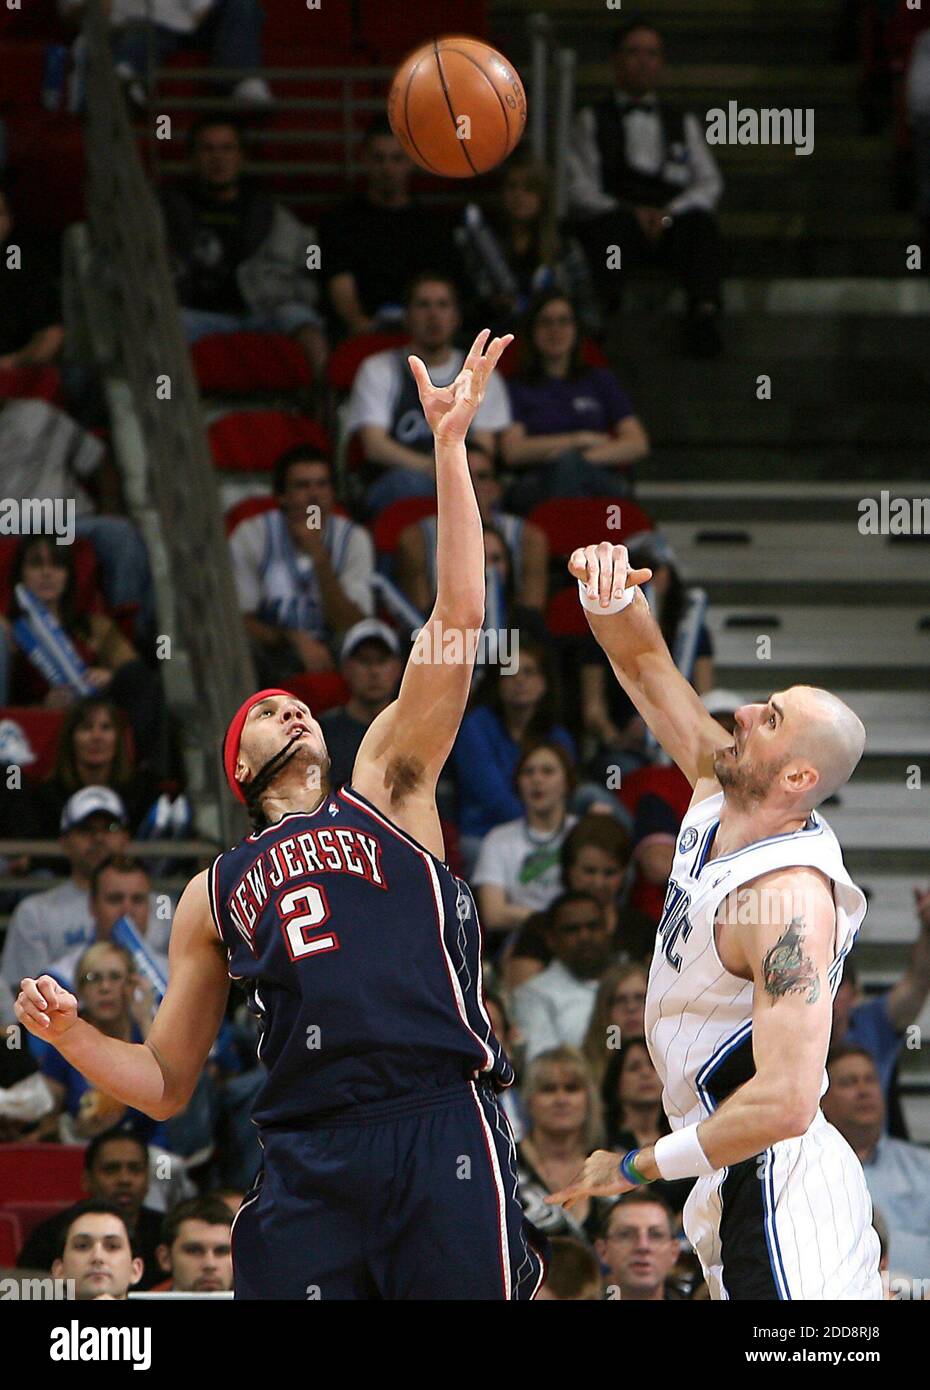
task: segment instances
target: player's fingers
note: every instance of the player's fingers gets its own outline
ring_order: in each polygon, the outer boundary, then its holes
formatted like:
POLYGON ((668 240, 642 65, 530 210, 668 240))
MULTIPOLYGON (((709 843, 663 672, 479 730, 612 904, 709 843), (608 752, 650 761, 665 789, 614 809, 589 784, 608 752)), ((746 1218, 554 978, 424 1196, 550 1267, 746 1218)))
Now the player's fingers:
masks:
POLYGON ((612 554, 613 548, 610 542, 604 541, 598 545, 597 550, 599 564, 598 587, 598 596, 602 606, 606 606, 610 603, 613 563, 613 558, 612 554))
POLYGON ((422 399, 424 393, 432 389, 432 384, 425 364, 416 356, 410 355, 407 360, 422 399))
POLYGON ((621 598, 627 582, 627 576, 629 569, 628 554, 625 546, 618 544, 612 545, 611 563, 612 573, 611 577, 612 593, 614 599, 621 598))
POLYGON ((640 585, 648 582, 652 577, 653 572, 649 567, 629 571, 627 578, 627 587, 634 585, 640 585))
POLYGON ((489 345, 483 361, 486 366, 486 374, 490 375, 503 353, 514 339, 514 334, 508 334, 493 340, 489 345))
POLYGON ((597 546, 590 545, 585 548, 586 575, 585 579, 587 590, 587 598, 597 599, 598 591, 599 562, 597 555, 597 546))
POLYGON ((587 570, 586 567, 586 557, 584 548, 579 548, 571 553, 568 564, 569 573, 577 580, 585 582, 587 570))
POLYGON ((33 1026, 47 1030, 50 1025, 48 1012, 31 1001, 21 992, 14 1004, 14 1011, 18 1021, 27 1026, 33 1026))
POLYGON ((473 370, 481 358, 484 346, 490 336, 490 329, 483 329, 477 335, 465 359, 463 366, 466 369, 473 370))

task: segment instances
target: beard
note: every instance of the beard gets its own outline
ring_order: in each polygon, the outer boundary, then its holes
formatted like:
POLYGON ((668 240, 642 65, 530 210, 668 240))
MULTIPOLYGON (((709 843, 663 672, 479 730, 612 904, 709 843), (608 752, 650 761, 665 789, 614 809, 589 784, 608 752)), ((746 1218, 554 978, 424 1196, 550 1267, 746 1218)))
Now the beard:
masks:
POLYGON ((714 774, 730 803, 746 806, 764 801, 773 783, 788 760, 766 763, 760 765, 749 762, 740 762, 727 758, 725 752, 718 752, 714 760, 714 774))

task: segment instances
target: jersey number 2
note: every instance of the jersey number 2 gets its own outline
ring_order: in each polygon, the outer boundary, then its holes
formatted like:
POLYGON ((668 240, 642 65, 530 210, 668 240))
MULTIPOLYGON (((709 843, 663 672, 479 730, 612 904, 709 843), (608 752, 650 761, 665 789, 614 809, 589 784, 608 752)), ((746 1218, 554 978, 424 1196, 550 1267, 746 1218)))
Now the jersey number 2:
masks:
POLYGON ((300 888, 285 893, 277 900, 277 909, 282 918, 282 928, 291 961, 296 961, 315 954, 339 949, 338 939, 334 933, 319 934, 317 930, 331 915, 324 891, 315 884, 306 884, 300 888))

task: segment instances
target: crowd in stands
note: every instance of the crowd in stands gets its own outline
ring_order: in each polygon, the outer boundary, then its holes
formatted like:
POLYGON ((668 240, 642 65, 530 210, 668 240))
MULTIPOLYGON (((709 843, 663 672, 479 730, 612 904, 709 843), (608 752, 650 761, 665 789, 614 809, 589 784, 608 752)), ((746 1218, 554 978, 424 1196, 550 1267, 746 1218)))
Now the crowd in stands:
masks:
MULTIPOLYGON (((243 127, 227 115, 201 115, 189 130, 190 178, 160 190, 164 229, 184 333, 191 348, 218 335, 257 333, 293 338, 315 383, 329 382, 340 446, 326 443, 334 419, 252 470, 263 482, 226 520, 235 593, 260 684, 293 687, 321 714, 336 786, 348 782, 365 729, 396 695, 413 633, 430 611, 437 581, 433 445, 406 357, 419 354, 437 385, 453 381, 475 325, 517 331, 518 340, 490 385, 468 441, 468 459, 485 528, 490 659, 478 662, 469 706, 439 791, 449 862, 474 885, 485 935, 489 1007, 520 1076, 505 1102, 518 1142, 520 1195, 529 1217, 554 1238, 544 1298, 680 1299, 707 1296, 680 1227, 689 1183, 657 1183, 612 1202, 596 1198, 567 1211, 544 1200, 573 1179, 591 1148, 643 1146, 667 1131, 659 1081, 642 1037, 646 975, 689 785, 659 752, 581 621, 565 630, 552 619, 566 590, 566 518, 579 505, 593 540, 614 533, 653 574, 648 594, 675 660, 715 716, 730 727, 743 696, 716 689, 704 594, 690 586, 667 540, 635 503, 636 473, 648 469, 649 429, 601 346, 629 270, 647 262, 663 269, 686 290, 685 351, 701 357, 720 353, 720 237, 714 213, 723 185, 696 119, 662 103, 662 36, 642 23, 622 29, 615 56, 616 90, 578 113, 570 151, 570 219, 556 222, 550 174, 520 150, 501 171, 496 194, 442 217, 411 192, 411 165, 381 117, 362 141, 364 184, 308 228, 248 174, 243 127), (623 275, 609 267, 608 249, 623 242, 623 275), (354 363, 346 381, 332 372, 338 354, 354 363), (306 250, 319 242, 321 270, 307 269, 306 250)), ((0 541, 0 719, 8 726, 38 709, 60 719, 47 776, 18 768, 19 736, 0 723, 0 761, 27 776, 0 779, 0 840, 51 841, 45 854, 3 857, 7 922, 0 966, 0 1027, 9 1024, 20 978, 49 972, 78 996, 82 1016, 109 1035, 141 1042, 150 1028, 167 959, 173 899, 132 842, 185 829, 182 776, 155 648, 155 602, 146 546, 126 507, 105 418, 75 419, 85 393, 40 400, 13 381, 18 369, 61 364, 65 336, 54 282, 23 239, 23 276, 0 269, 0 455, 6 494, 75 503, 73 545, 47 533, 0 541), (67 658, 56 666, 36 656, 48 624, 67 658), (126 918, 143 955, 114 937, 126 918)), ((230 1222, 260 1160, 249 1108, 260 1081, 254 1022, 237 997, 189 1108, 163 1124, 112 1101, 39 1040, 0 1050, 0 1142, 84 1143, 84 1200, 33 1227, 17 1263, 76 1281, 79 1297, 125 1297, 130 1288, 220 1292, 231 1287, 230 1222)), ((917 896, 921 930, 908 971, 886 997, 861 997, 851 962, 839 992, 827 1114, 857 1149, 886 1224, 891 1271, 930 1279, 930 1156, 908 1140, 897 1093, 896 1060, 930 989, 930 893, 917 896)), ((242 102, 264 103, 258 0, 154 0, 159 57, 196 35, 219 66, 243 72, 233 91, 242 102)), ((111 0, 114 58, 131 102, 145 104, 144 57, 134 6, 111 0)), ((10 193, 0 192, 0 261, 20 234, 10 193)))

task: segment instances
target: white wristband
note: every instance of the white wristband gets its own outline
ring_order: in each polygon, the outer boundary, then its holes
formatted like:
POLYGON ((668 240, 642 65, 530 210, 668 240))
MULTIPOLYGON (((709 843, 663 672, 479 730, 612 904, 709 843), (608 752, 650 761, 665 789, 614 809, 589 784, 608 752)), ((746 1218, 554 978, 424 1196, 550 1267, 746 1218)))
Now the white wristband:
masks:
POLYGON ((626 588, 619 599, 611 597, 608 606, 602 606, 599 598, 588 598, 587 589, 582 580, 578 581, 580 604, 588 611, 602 615, 607 615, 620 612, 632 603, 638 590, 638 586, 633 585, 626 588))
POLYGON ((698 1137, 698 1124, 693 1124, 659 1139, 654 1146, 654 1158, 661 1177, 667 1180, 674 1180, 712 1175, 715 1170, 703 1150, 698 1137))

